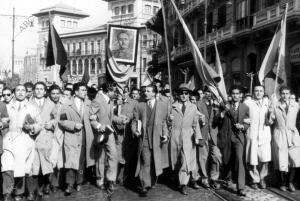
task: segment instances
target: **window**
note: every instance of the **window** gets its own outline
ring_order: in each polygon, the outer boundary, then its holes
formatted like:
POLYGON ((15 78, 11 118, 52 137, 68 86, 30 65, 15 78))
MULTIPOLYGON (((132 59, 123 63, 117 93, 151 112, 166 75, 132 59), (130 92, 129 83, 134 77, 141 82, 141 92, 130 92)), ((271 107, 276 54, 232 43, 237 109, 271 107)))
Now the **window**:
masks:
POLYGON ((73 60, 72 63, 72 72, 71 70, 72 74, 73 75, 77 75, 77 71, 76 60, 73 60))
POLYGON ((207 33, 211 33, 213 30, 213 13, 212 12, 208 14, 207 19, 207 33))
POLYGON ((147 47, 147 35, 143 35, 142 43, 143 47, 147 47))
POLYGON ((143 66, 143 67, 142 71, 145 72, 146 70, 147 62, 147 58, 143 58, 143 64, 142 62, 143 66))
POLYGON ((73 53, 75 53, 76 49, 76 45, 77 44, 73 43, 73 49, 72 47, 73 53))
POLYGON ((85 45, 85 53, 88 54, 88 42, 86 40, 85 45))
POLYGON ((101 66, 102 68, 101 60, 99 57, 97 60, 97 66, 96 70, 99 71, 97 70, 101 70, 102 73, 105 73, 105 69, 104 66, 102 70, 101 66))
POLYGON ((89 60, 87 59, 85 59, 84 64, 84 71, 88 70, 87 71, 88 73, 90 69, 89 68, 89 60))
POLYGON ((77 70, 78 75, 82 75, 83 73, 83 64, 81 58, 78 63, 78 72, 77 70))
POLYGON ((195 23, 191 22, 189 28, 191 35, 192 33, 193 38, 195 38, 194 24, 195 23))
POLYGON ((222 6, 218 9, 218 28, 220 27, 224 27, 226 24, 226 4, 222 6))
POLYGON ((67 52, 70 53, 70 44, 68 42, 67 47, 67 52))
POLYGON ((266 7, 272 6, 276 4, 277 3, 279 3, 279 0, 264 0, 266 1, 265 4, 266 7))
POLYGON ((91 59, 91 63, 90 74, 96 74, 95 60, 93 59, 91 59))
POLYGON ((154 15, 158 12, 159 8, 160 7, 154 6, 153 7, 153 15, 154 15))
POLYGON ((91 54, 92 54, 96 53, 94 51, 94 41, 91 41, 91 54))
POLYGON ((129 4, 128 7, 128 13, 133 13, 134 11, 134 5, 133 4, 129 4))
POLYGON ((45 22, 46 21, 42 21, 42 25, 41 23, 43 29, 44 28, 46 27, 45 22))
POLYGON ((197 37, 199 38, 204 35, 203 27, 204 27, 203 19, 201 18, 202 19, 198 19, 197 22, 197 37))
POLYGON ((149 5, 145 5, 144 8, 144 13, 147 14, 151 14, 151 6, 149 5))
POLYGON ((80 53, 81 53, 82 48, 82 44, 83 43, 79 42, 79 47, 77 52, 80 53))
POLYGON ((121 7, 121 14, 126 14, 126 6, 125 5, 121 7))
POLYGON ((97 48, 98 52, 96 53, 100 53, 101 47, 100 43, 101 45, 100 40, 97 40, 97 48))
POLYGON ((65 20, 61 20, 61 27, 65 27, 65 20))
POLYGON ((115 7, 114 9, 114 13, 115 15, 119 15, 120 13, 120 8, 119 7, 115 7))
POLYGON ((73 27, 76 28, 78 27, 78 22, 74 21, 73 22, 73 27))
POLYGON ((49 20, 46 20, 46 25, 48 28, 49 24, 49 20))
POLYGON ((246 0, 242 0, 244 1, 240 1, 237 6, 237 19, 240 19, 246 17, 246 0))
POLYGON ((67 21, 67 27, 70 28, 71 26, 71 21, 67 21))

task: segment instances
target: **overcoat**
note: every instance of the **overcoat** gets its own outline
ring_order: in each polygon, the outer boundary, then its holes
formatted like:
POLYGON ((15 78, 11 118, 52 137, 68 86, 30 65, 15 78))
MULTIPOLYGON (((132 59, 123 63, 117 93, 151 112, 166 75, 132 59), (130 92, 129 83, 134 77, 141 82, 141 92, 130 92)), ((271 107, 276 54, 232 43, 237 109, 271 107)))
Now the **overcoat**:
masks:
POLYGON ((30 100, 31 104, 38 108, 39 115, 41 119, 41 122, 43 127, 40 132, 35 138, 34 136, 35 144, 35 153, 33 165, 32 170, 32 175, 39 175, 41 170, 43 175, 45 175, 53 172, 53 167, 50 160, 51 151, 53 143, 53 129, 48 130, 44 128, 45 123, 48 122, 50 123, 51 119, 51 112, 54 106, 54 103, 50 100, 45 98, 43 104, 40 108, 38 105, 35 98, 34 98, 30 100))
POLYGON ((9 131, 4 135, 3 140, 3 153, 1 159, 2 168, 1 170, 2 172, 9 171, 14 171, 14 177, 23 177, 27 174, 30 174, 32 171, 35 149, 35 145, 34 140, 32 136, 36 135, 40 132, 42 128, 41 119, 39 115, 40 114, 38 108, 37 108, 26 100, 22 101, 21 105, 19 105, 20 102, 15 100, 7 107, 10 121, 9 124, 9 131), (33 125, 34 129, 33 133, 26 132, 22 129, 25 118, 28 114, 35 120, 33 125))
MULTIPOLYGON (((155 175, 158 176, 163 173, 163 169, 169 167, 168 147, 168 144, 161 144, 161 136, 169 136, 169 132, 167 124, 167 119, 169 115, 168 105, 169 103, 160 99, 156 100, 155 116, 153 124, 153 137, 152 142, 153 152, 152 150, 153 155, 155 170, 155 175)), ((137 167, 136 169, 135 176, 139 175, 141 163, 141 155, 143 147, 143 143, 145 136, 147 120, 146 108, 148 107, 146 102, 139 102, 134 110, 134 117, 132 123, 132 133, 136 132, 138 120, 142 121, 142 133, 140 137, 139 136, 138 149, 137 167)))
POLYGON ((4 130, 0 130, 0 154, 2 154, 3 150, 3 136, 7 131, 9 124, 5 118, 8 119, 8 113, 7 109, 6 104, 0 101, 0 122, 4 123, 3 124, 3 128, 2 129, 4 130))
POLYGON ((86 166, 89 167, 95 165, 94 148, 94 137, 92 129, 89 118, 90 101, 87 98, 84 102, 84 106, 83 119, 75 104, 74 98, 70 99, 72 100, 65 101, 61 111, 61 116, 63 115, 67 117, 67 120, 63 119, 60 119, 59 124, 64 130, 64 156, 65 160, 64 164, 65 168, 79 170, 80 152, 81 154, 82 145, 86 146, 86 166), (75 123, 81 123, 85 126, 78 132, 75 128, 75 123), (85 145, 83 143, 84 137, 85 135, 85 145))
POLYGON ((51 118, 53 133, 54 134, 53 139, 53 144, 50 157, 50 160, 53 166, 53 167, 57 167, 58 169, 63 168, 64 161, 63 156, 63 145, 64 133, 61 126, 58 125, 59 119, 60 119, 61 111, 63 106, 63 102, 61 99, 53 108, 51 112, 51 118))
POLYGON ((270 123, 274 123, 275 128, 274 129, 272 144, 273 148, 273 160, 275 169, 282 171, 288 172, 290 167, 300 167, 300 137, 298 131, 296 127, 296 121, 299 110, 299 104, 295 102, 289 104, 287 112, 286 113, 285 109, 281 101, 277 102, 270 115, 270 123))
POLYGON ((256 100, 252 100, 247 104, 249 107, 250 124, 249 131, 247 134, 246 151, 246 162, 252 165, 258 165, 258 162, 267 162, 271 161, 271 130, 268 121, 268 103, 264 102, 260 102, 256 100))
POLYGON ((171 112, 174 117, 172 123, 172 127, 170 139, 170 148, 171 162, 172 168, 174 171, 179 155, 182 150, 184 157, 187 164, 182 164, 187 167, 187 171, 189 172, 197 170, 196 146, 195 142, 202 138, 198 120, 197 107, 193 104, 189 102, 187 103, 185 113, 184 111, 184 115, 180 107, 180 103, 177 102, 172 105, 172 110, 171 112))

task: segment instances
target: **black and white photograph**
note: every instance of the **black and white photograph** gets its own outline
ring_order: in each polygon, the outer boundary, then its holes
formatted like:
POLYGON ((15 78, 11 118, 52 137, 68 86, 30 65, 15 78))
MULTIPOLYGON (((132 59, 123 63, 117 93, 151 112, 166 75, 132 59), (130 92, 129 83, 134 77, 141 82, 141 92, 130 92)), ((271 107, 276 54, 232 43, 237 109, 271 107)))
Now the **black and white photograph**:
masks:
POLYGON ((138 29, 134 27, 123 26, 113 25, 109 25, 108 37, 109 43, 109 47, 115 60, 120 63, 133 64, 137 63, 136 62, 137 51, 138 43, 138 29))
POLYGON ((300 201, 300 0, 1 0, 0 11, 0 201, 300 201))

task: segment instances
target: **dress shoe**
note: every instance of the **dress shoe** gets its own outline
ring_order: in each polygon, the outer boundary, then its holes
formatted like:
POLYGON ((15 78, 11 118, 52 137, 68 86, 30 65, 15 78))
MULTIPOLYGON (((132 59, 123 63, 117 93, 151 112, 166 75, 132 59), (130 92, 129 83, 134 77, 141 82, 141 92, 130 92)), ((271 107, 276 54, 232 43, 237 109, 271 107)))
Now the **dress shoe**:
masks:
POLYGON ((96 184, 96 187, 101 190, 105 190, 105 186, 102 184, 96 184))
POLYGON ((220 185, 217 181, 212 180, 210 185, 213 189, 217 190, 220 189, 221 186, 220 185))
POLYGON ((5 194, 3 197, 3 201, 12 201, 11 195, 9 194, 5 194))
POLYGON ((42 191, 38 191, 37 194, 37 196, 42 197, 43 196, 43 192, 42 191))
POLYGON ((284 192, 286 192, 287 191, 286 186, 282 185, 281 187, 280 185, 280 190, 284 192))
POLYGON ((142 188, 140 192, 140 196, 142 197, 146 197, 148 192, 149 191, 145 188, 142 188))
POLYGON ((44 194, 47 195, 50 193, 50 185, 48 185, 50 184, 46 185, 43 191, 44 194))
POLYGON ((69 184, 65 190, 65 194, 67 195, 70 195, 72 192, 72 186, 70 185, 69 184))
POLYGON ((27 198, 28 201, 34 201, 34 192, 29 192, 27 198))
POLYGON ((191 187, 194 189, 199 189, 200 187, 195 180, 193 183, 192 181, 191 187))
POLYGON ((205 180, 201 180, 203 181, 201 182, 203 187, 206 188, 210 188, 210 187, 209 183, 207 179, 203 179, 205 180))
POLYGON ((15 196, 14 200, 17 201, 21 201, 22 199, 22 197, 18 195, 16 196, 15 196))
POLYGON ((113 192, 115 190, 114 186, 114 182, 110 181, 108 181, 107 190, 109 192, 113 192))
POLYGON ((187 186, 186 185, 182 185, 180 188, 180 192, 184 195, 187 195, 187 186))
POLYGON ((75 186, 77 187, 75 188, 78 193, 81 189, 81 185, 79 184, 75 186))
POLYGON ((262 179, 260 182, 259 188, 260 187, 262 189, 266 189, 266 182, 262 179))
POLYGON ((237 194, 240 196, 246 196, 246 194, 245 190, 241 189, 239 190, 238 190, 237 194))
POLYGON ((258 186, 257 183, 253 183, 252 185, 251 183, 251 188, 255 190, 258 190, 258 186))
POLYGON ((288 185, 288 188, 290 192, 295 192, 295 188, 292 182, 291 181, 288 185))
POLYGON ((58 191, 58 188, 52 185, 51 187, 50 187, 52 192, 55 193, 58 191))

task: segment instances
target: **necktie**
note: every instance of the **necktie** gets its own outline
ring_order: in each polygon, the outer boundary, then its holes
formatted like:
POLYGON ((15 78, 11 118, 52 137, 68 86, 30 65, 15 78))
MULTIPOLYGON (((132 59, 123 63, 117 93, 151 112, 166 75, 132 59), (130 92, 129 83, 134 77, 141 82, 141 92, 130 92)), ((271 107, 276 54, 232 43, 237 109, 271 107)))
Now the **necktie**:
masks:
POLYGON ((182 112, 184 115, 186 108, 185 104, 184 103, 182 106, 182 112))
POLYGON ((151 110, 152 108, 152 106, 150 101, 148 101, 148 105, 151 110))

